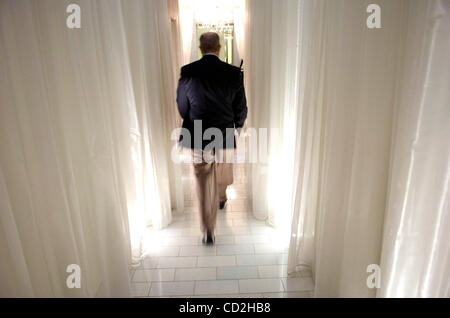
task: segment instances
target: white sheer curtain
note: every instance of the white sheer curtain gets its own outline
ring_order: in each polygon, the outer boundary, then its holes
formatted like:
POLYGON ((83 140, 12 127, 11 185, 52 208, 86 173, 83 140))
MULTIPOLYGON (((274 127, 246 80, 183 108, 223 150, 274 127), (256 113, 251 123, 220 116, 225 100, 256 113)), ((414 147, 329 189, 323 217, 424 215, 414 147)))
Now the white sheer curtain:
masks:
POLYGON ((171 221, 171 198, 175 206, 183 207, 183 195, 176 178, 180 168, 172 163, 170 159, 171 142, 170 137, 171 131, 177 127, 175 98, 174 75, 172 63, 168 9, 166 1, 151 1, 140 0, 136 1, 122 1, 122 5, 124 21, 124 35, 129 53, 130 67, 138 121, 142 133, 140 140, 141 154, 138 158, 139 175, 142 179, 143 191, 142 196, 147 223, 151 223, 154 228, 160 229, 168 225, 171 221))
POLYGON ((284 232, 291 222, 288 271, 313 269, 317 297, 449 296, 450 277, 449 272, 449 141, 449 36, 447 31, 449 20, 449 1, 380 1, 382 29, 368 29, 366 25, 368 1, 295 0, 291 1, 247 0, 245 73, 249 105, 250 127, 279 128, 269 139, 269 162, 252 164, 252 182, 253 212, 257 218, 266 218, 284 232), (369 264, 381 264, 382 287, 378 292, 366 286, 369 264))
POLYGON ((450 1, 410 1, 408 9, 407 36, 404 46, 403 65, 396 105, 395 123, 393 133, 388 200, 384 225, 381 260, 382 276, 382 285, 376 296, 385 297, 450 297, 450 128, 450 1))
POLYGON ((371 1, 301 1, 301 24, 300 101, 301 105, 298 156, 300 165, 295 173, 298 177, 289 258, 289 271, 307 266, 313 269, 317 297, 375 296, 376 290, 366 287, 367 274, 366 269, 369 264, 381 264, 382 281, 378 296, 446 297, 450 296, 449 253, 449 155, 450 151, 449 62, 449 40, 448 31, 450 9, 448 1, 378 1, 382 9, 382 28, 377 30, 365 28, 365 9, 371 1))
POLYGON ((302 71, 306 72, 301 101, 303 108, 300 152, 302 157, 298 189, 299 198, 295 211, 300 220, 292 238, 290 270, 296 265, 305 263, 313 266, 316 288, 316 296, 352 296, 363 297, 372 296, 375 291, 367 288, 366 283, 367 276, 366 269, 369 264, 378 264, 381 247, 382 226, 386 200, 389 165, 390 143, 395 91, 400 58, 398 44, 401 40, 402 2, 383 2, 383 29, 371 30, 365 27, 366 18, 365 9, 369 3, 362 1, 323 1, 313 2, 304 1, 303 15, 312 14, 303 21, 308 31, 304 38, 303 47, 307 60, 302 71), (299 251, 295 250, 295 241, 299 241, 299 251), (318 44, 314 43, 317 38, 323 40, 318 44))
POLYGON ((245 62, 244 67, 249 108, 249 117, 248 126, 256 129, 258 133, 258 145, 260 151, 267 147, 267 159, 260 155, 257 162, 250 165, 250 190, 252 195, 253 211, 254 216, 259 219, 267 219, 269 223, 277 227, 280 234, 288 235, 292 208, 292 199, 294 188, 294 177, 292 173, 295 163, 294 156, 296 141, 296 132, 298 108, 298 75, 297 71, 299 51, 298 41, 299 11, 299 2, 295 0, 280 1, 264 0, 247 0, 246 37, 245 62), (267 128, 267 142, 263 140, 264 135, 260 128, 267 128))
POLYGON ((168 109, 175 106, 171 92, 174 83, 169 41, 170 37, 169 20, 166 0, 138 1, 83 0, 77 1, 81 8, 81 29, 66 28, 66 7, 71 1, 0 1, 0 157, 0 281, 0 296, 20 296, 57 297, 130 296, 128 268, 132 256, 136 262, 142 253, 141 237, 149 217, 156 228, 169 224, 171 215, 171 197, 167 164, 170 145, 165 142, 175 119, 168 109), (81 289, 68 289, 66 284, 68 264, 78 264, 81 268, 81 289))
POLYGON ((198 55, 197 46, 196 32, 195 21, 195 14, 194 10, 193 1, 189 0, 178 0, 179 8, 180 26, 181 30, 182 48, 182 64, 185 65, 190 63, 196 60, 198 55))

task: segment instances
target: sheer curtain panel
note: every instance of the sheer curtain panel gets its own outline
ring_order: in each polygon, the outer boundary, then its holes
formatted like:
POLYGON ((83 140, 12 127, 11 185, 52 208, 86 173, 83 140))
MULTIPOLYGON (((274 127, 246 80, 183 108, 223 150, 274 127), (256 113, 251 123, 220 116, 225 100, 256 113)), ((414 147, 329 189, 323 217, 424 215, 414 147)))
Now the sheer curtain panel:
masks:
POLYGON ((142 236, 148 222, 158 229, 171 222, 171 203, 175 190, 169 187, 168 156, 170 146, 167 140, 175 119, 174 87, 167 2, 162 0, 147 1, 83 0, 75 2, 81 7, 81 29, 69 29, 66 25, 68 1, 45 0, 37 1, 6 1, 0 1, 0 257, 0 296, 53 297, 113 297, 130 295, 129 264, 139 261, 143 251, 142 236), (67 266, 75 263, 81 268, 81 288, 69 289, 66 284, 67 266))
POLYGON ((297 157, 300 163, 296 171, 297 181, 289 256, 289 271, 312 268, 315 281, 315 296, 323 297, 448 297, 450 293, 449 259, 450 241, 449 185, 450 123, 449 33, 450 3, 445 0, 421 1, 377 1, 381 8, 382 29, 366 29, 366 9, 371 1, 315 1, 305 0, 301 2, 301 51, 298 71, 300 75, 300 103, 297 157), (381 289, 369 289, 366 283, 369 275, 366 268, 371 264, 380 265, 381 289))

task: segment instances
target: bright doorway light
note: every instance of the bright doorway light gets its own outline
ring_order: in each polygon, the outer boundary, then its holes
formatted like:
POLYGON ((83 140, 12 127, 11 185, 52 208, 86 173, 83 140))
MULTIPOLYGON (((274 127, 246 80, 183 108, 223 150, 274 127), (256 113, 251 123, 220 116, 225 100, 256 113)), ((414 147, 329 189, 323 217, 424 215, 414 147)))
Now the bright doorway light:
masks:
POLYGON ((212 31, 222 34, 221 42, 224 49, 222 60, 235 64, 239 62, 239 57, 234 56, 236 51, 244 49, 242 47, 244 32, 245 0, 180 0, 179 5, 183 47, 183 61, 185 65, 197 59, 198 59, 198 25, 203 32, 212 31))

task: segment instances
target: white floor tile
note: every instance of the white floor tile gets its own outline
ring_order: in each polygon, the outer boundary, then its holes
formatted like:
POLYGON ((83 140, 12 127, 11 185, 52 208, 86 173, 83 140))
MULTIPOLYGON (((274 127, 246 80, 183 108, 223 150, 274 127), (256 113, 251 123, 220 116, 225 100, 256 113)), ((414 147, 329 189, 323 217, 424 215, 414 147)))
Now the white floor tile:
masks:
POLYGON ((280 279, 248 279, 244 280, 239 280, 239 287, 240 293, 256 293, 277 292, 283 292, 284 290, 283 285, 280 279))
POLYGON ((245 219, 241 218, 239 219, 231 219, 232 221, 232 225, 235 226, 239 226, 244 227, 249 226, 251 221, 249 219, 245 219))
POLYGON ((245 266, 246 265, 282 265, 287 264, 287 258, 283 255, 285 254, 257 254, 253 255, 238 255, 236 256, 237 260, 237 265, 245 266))
POLYGON ((182 228, 180 229, 167 229, 163 230, 163 234, 167 237, 197 237, 201 235, 201 232, 199 228, 182 228))
POLYGON ((150 292, 150 296, 181 296, 186 295, 186 296, 194 294, 194 282, 162 282, 160 283, 152 283, 150 292))
POLYGON ((144 269, 152 269, 157 267, 158 262, 158 258, 156 257, 147 257, 142 261, 141 268, 144 269))
POLYGON ((311 270, 302 270, 298 272, 301 277, 312 277, 312 273, 311 270))
POLYGON ((248 208, 249 205, 247 200, 243 199, 244 200, 234 200, 230 202, 231 204, 231 210, 234 212, 246 212, 248 208))
POLYGON ((200 225, 199 224, 197 221, 191 220, 178 220, 169 225, 167 229, 177 229, 190 228, 194 228, 200 225))
POLYGON ((282 278, 282 281, 286 291, 290 292, 293 291, 310 291, 314 290, 314 284, 311 278, 305 278, 299 277, 301 278, 282 278))
POLYGON ((216 280, 216 269, 217 268, 214 267, 210 268, 198 268, 180 269, 176 269, 175 276, 175 281, 192 281, 203 280, 201 281, 208 280, 216 280))
MULTIPOLYGON (((144 252, 146 256, 140 265, 130 270, 133 295, 137 297, 170 297, 189 298, 193 297, 250 298, 275 297, 312 297, 314 287, 309 270, 298 272, 296 276, 287 275, 287 248, 273 244, 274 229, 262 221, 255 219, 246 207, 247 197, 239 193, 238 200, 230 200, 225 210, 219 211, 216 229, 216 244, 212 246, 203 246, 201 242, 200 225, 198 208, 193 206, 186 209, 186 213, 174 215, 174 221, 168 228, 156 231, 149 229, 144 238, 144 252)), ((197 201, 190 193, 186 198, 192 205, 197 201)), ((245 192, 245 184, 238 184, 235 178, 235 186, 242 186, 245 192)))
POLYGON ((203 257, 198 257, 198 262, 197 266, 200 267, 209 267, 228 266, 235 266, 236 264, 236 260, 235 256, 201 256, 203 257))
POLYGON ((237 280, 216 280, 214 281, 197 281, 195 287, 195 295, 221 294, 232 294, 239 293, 238 282, 237 280))
POLYGON ((244 245, 240 244, 242 245, 222 245, 217 247, 217 255, 229 255, 248 254, 252 254, 254 253, 254 249, 253 245, 244 245))
POLYGON ((270 236, 264 235, 238 235, 236 236, 235 237, 235 244, 245 244, 264 243, 269 243, 270 241, 270 236))
POLYGON ((188 246, 180 247, 180 256, 212 256, 216 255, 216 247, 214 246, 205 246, 201 245, 199 246, 188 246))
POLYGON ((245 210, 238 210, 240 211, 226 212, 226 216, 227 218, 236 219, 248 219, 248 213, 246 212, 242 212, 245 210))
POLYGON ((198 245, 200 242, 200 236, 196 237, 170 237, 162 238, 161 243, 159 243, 163 246, 183 246, 198 245))
POLYGON ((238 294, 234 294, 222 295, 218 295, 219 298, 263 298, 263 294, 252 293, 246 294, 240 293, 238 294))
POLYGON ((144 269, 140 270, 140 269, 135 271, 134 276, 133 274, 132 282, 143 282, 164 281, 173 281, 175 273, 175 269, 144 269))
POLYGON ((313 293, 308 291, 304 291, 302 292, 292 292, 272 293, 264 293, 263 292, 262 297, 267 298, 311 298, 313 297, 313 293))
POLYGON ((148 296, 150 288, 151 283, 133 283, 131 284, 131 288, 132 296, 135 297, 141 297, 148 296))
POLYGON ((146 256, 154 257, 157 256, 179 256, 179 247, 177 246, 154 246, 145 249, 144 254, 146 256))
POLYGON ((258 244, 254 244, 255 250, 255 254, 259 254, 278 253, 287 253, 289 248, 285 247, 272 244, 262 243, 256 243, 258 244))
POLYGON ((259 276, 261 278, 276 278, 287 277, 287 265, 266 265, 264 266, 258 266, 259 276))
POLYGON ((235 226, 232 219, 218 219, 216 225, 218 228, 223 227, 228 227, 235 226))
POLYGON ((242 227, 217 227, 216 230, 216 234, 219 235, 250 235, 251 233, 250 227, 244 227, 240 226, 242 227))
POLYGON ((231 266, 229 267, 218 267, 217 270, 217 279, 241 279, 258 278, 258 274, 257 267, 255 266, 231 266))
POLYGON ((229 245, 234 244, 234 236, 225 236, 217 235, 215 240, 215 244, 216 246, 221 245, 229 245))
POLYGON ((158 259, 158 263, 157 268, 185 268, 196 267, 196 257, 161 257, 158 259))
POLYGON ((264 225, 262 226, 251 226, 250 229, 251 234, 264 235, 273 235, 275 232, 274 228, 264 225))
POLYGON ((233 226, 248 226, 252 227, 263 226, 267 226, 265 227, 272 228, 266 224, 265 221, 262 221, 252 218, 253 217, 249 217, 245 219, 243 218, 237 219, 233 219, 232 222, 233 222, 233 226))

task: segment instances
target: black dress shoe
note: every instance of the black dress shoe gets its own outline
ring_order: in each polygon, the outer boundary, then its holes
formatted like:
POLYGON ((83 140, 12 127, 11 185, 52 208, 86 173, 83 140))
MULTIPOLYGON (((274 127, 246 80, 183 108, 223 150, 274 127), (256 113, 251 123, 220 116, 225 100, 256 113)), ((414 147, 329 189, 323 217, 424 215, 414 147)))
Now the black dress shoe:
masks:
POLYGON ((220 209, 224 209, 225 205, 227 201, 227 200, 223 201, 220 201, 219 206, 220 209))
POLYGON ((207 232, 204 237, 203 236, 202 243, 205 245, 214 245, 215 241, 215 239, 214 235, 211 234, 207 232))

